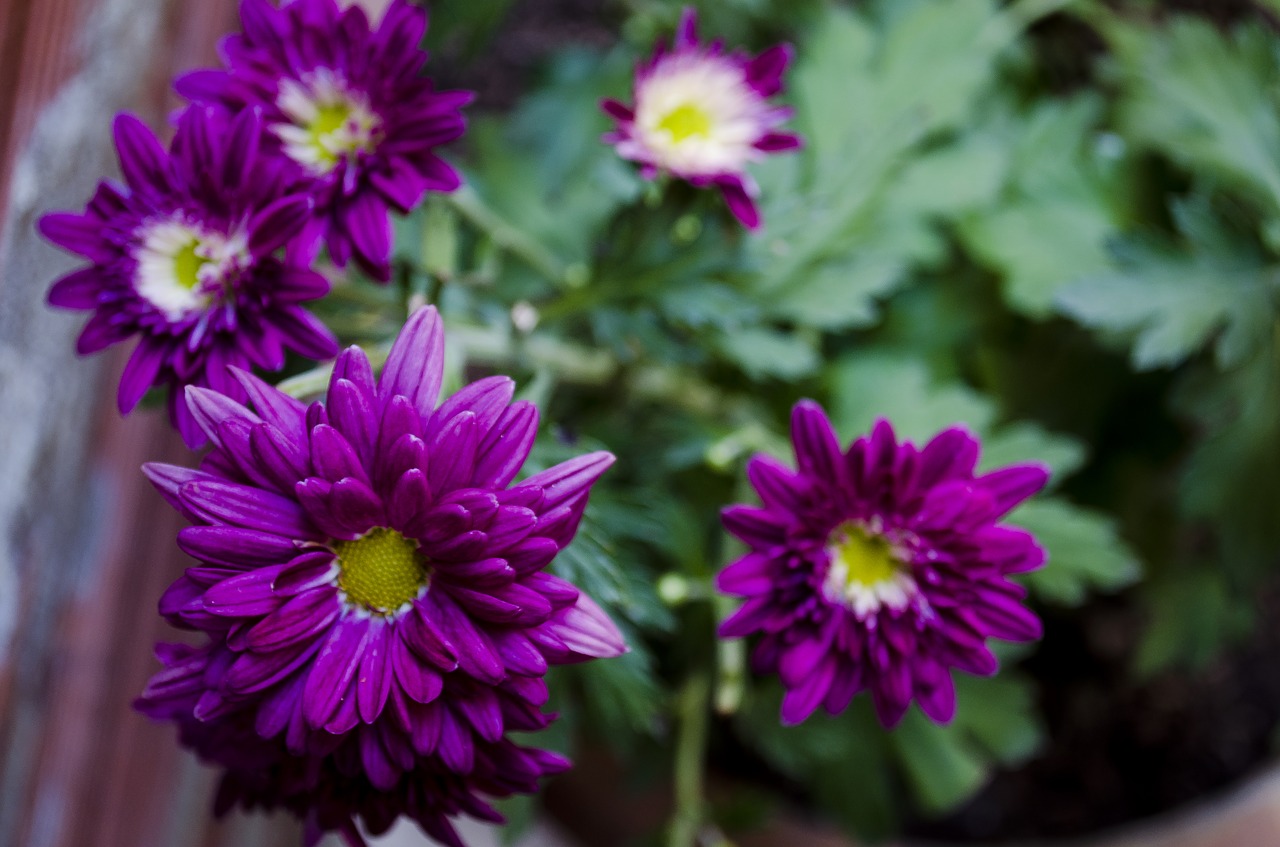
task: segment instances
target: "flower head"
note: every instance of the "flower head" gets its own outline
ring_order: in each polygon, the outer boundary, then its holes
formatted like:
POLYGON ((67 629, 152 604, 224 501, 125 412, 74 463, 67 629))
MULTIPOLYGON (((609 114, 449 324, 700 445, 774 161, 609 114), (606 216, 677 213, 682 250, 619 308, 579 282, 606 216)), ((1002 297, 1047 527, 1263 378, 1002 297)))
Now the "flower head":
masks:
POLYGON ((660 44, 651 59, 637 68, 633 91, 634 107, 609 99, 601 105, 616 122, 615 130, 604 137, 624 158, 642 163, 646 178, 666 171, 698 187, 718 187, 734 215, 751 230, 760 226, 760 216, 753 199, 759 192, 745 167, 769 153, 793 149, 802 143, 796 134, 777 130, 791 116, 791 109, 771 104, 768 99, 782 90, 781 77, 792 57, 791 47, 779 44, 754 57, 736 52, 726 54, 720 41, 704 45, 697 40, 694 11, 686 8, 670 51, 660 44))
POLYGON ((310 358, 327 358, 338 352, 335 338, 298 303, 324 296, 329 282, 297 256, 314 200, 292 189, 274 158, 260 154, 261 115, 249 109, 232 119, 215 110, 194 107, 183 114, 168 152, 138 119, 123 114, 115 122, 115 139, 125 184, 102 183, 82 214, 54 213, 41 218, 40 229, 47 239, 88 259, 93 264, 57 280, 48 296, 52 306, 95 311, 79 338, 77 351, 87 355, 136 335, 139 340, 119 385, 118 404, 122 414, 131 411, 151 385, 169 386, 170 417, 190 445, 197 446, 205 439, 188 410, 182 392, 187 385, 208 386, 242 400, 240 385, 227 377, 227 366, 281 369, 286 347, 310 358))
POLYGON ((792 435, 798 466, 793 471, 767 455, 751 459, 747 472, 764 505, 737 505, 724 510, 724 526, 751 548, 749 553, 726 567, 717 578, 722 591, 747 598, 741 609, 722 624, 721 636, 738 637, 761 633, 753 661, 760 672, 778 672, 786 690, 781 713, 785 723, 800 723, 821 706, 833 715, 842 712, 858 692, 869 689, 882 724, 896 725, 914 698, 933 721, 948 722, 956 710, 951 668, 981 675, 992 675, 998 667, 985 639, 1032 640, 1041 636, 1041 622, 1021 604, 1026 592, 1007 576, 1042 566, 1046 555, 1027 531, 998 524, 999 519, 1046 484, 1048 472, 1040 465, 1016 465, 975 476, 980 443, 961 427, 944 430, 921 449, 906 441, 899 443, 885 420, 843 452, 824 411, 811 401, 800 402, 793 411, 792 435))
POLYGON ((435 154, 435 148, 461 136, 465 127, 459 109, 473 98, 469 91, 439 91, 420 73, 428 55, 419 46, 427 26, 426 12, 404 0, 388 3, 376 26, 371 24, 363 3, 339 3, 334 0, 292 0, 277 8, 267 0, 241 0, 242 34, 227 37, 221 47, 227 70, 200 70, 177 79, 176 90, 194 101, 220 104, 234 110, 256 106, 266 115, 267 146, 281 156, 317 199, 315 226, 323 234, 333 260, 340 266, 353 260, 378 280, 389 280, 392 233, 389 211, 409 212, 429 190, 452 191, 461 183, 455 170, 435 154))
POLYGON ((202 752, 233 771, 240 802, 281 805, 334 829, 336 819, 360 815, 369 827, 408 813, 439 838, 441 815, 478 812, 471 792, 494 793, 496 784, 523 791, 560 760, 526 752, 504 740, 506 731, 543 728, 547 665, 618 655, 625 650, 620 633, 599 607, 572 585, 543 571, 575 533, 593 483, 614 461, 608 452, 585 455, 511 485, 532 446, 539 414, 530 402, 511 403, 513 383, 505 377, 481 378, 436 406, 442 380, 444 334, 435 309, 416 311, 396 341, 377 382, 362 350, 350 347, 336 362, 326 401, 307 407, 244 372, 235 373, 255 411, 211 390, 188 389, 193 414, 214 445, 200 470, 150 464, 146 472, 167 500, 195 524, 179 533, 178 546, 199 561, 161 599, 161 612, 176 625, 209 634, 206 651, 171 653, 140 704, 148 713, 178 721, 199 737, 227 720, 257 736, 251 746, 281 760, 284 773, 300 770, 316 784, 285 778, 265 796, 255 793, 253 775, 218 755, 219 740, 202 752))
MULTIPOLYGON (((304 822, 304 844, 313 847, 328 830, 343 833, 352 845, 363 844, 356 821, 370 834, 381 835, 403 814, 416 822, 435 840, 451 847, 463 847, 450 819, 463 814, 496 823, 503 817, 484 799, 536 792, 540 778, 564 772, 571 764, 550 751, 522 747, 503 737, 493 742, 475 737, 466 745, 446 710, 399 706, 413 710, 411 732, 389 722, 381 726, 362 725, 340 736, 313 734, 302 743, 285 737, 306 734, 301 724, 291 724, 281 736, 263 737, 252 708, 225 710, 216 716, 200 715, 200 700, 226 676, 226 646, 213 641, 200 647, 183 644, 163 644, 156 651, 165 669, 156 674, 136 706, 151 718, 176 722, 182 744, 222 771, 214 809, 219 816, 234 808, 290 811, 304 822), (388 751, 401 759, 396 770, 386 769, 388 751), (465 770, 459 767, 459 756, 469 756, 465 770)), ((500 701, 500 708, 511 711, 510 728, 540 729, 551 719, 508 696, 500 701)))

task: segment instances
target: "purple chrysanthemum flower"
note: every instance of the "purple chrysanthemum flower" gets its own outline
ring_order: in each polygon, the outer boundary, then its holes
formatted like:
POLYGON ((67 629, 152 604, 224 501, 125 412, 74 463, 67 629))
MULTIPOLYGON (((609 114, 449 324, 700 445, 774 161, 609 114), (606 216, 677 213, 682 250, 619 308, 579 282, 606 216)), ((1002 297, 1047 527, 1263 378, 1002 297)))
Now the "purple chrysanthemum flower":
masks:
POLYGON ((250 727, 274 755, 329 761, 352 783, 340 791, 329 782, 259 799, 292 809, 332 829, 334 818, 357 813, 375 828, 393 811, 412 815, 440 839, 455 808, 417 784, 418 773, 448 773, 449 798, 473 783, 486 794, 488 782, 555 769, 555 757, 513 752, 503 734, 543 728, 547 665, 618 655, 626 649, 619 631, 593 601, 544 569, 575 533, 593 483, 614 461, 609 453, 586 454, 510 486, 534 441, 539 413, 530 402, 511 403, 513 384, 507 377, 485 377, 436 405, 442 379, 444 333, 434 307, 416 311, 395 342, 377 383, 363 351, 351 347, 337 359, 326 402, 305 406, 243 371, 235 373, 256 412, 208 389, 188 389, 193 415, 214 445, 199 470, 151 464, 145 470, 167 500, 195 524, 179 533, 178 546, 199 561, 161 599, 161 612, 176 625, 209 633, 209 654, 171 653, 141 702, 145 711, 190 725, 231 720, 250 727))
POLYGON ((245 394, 227 375, 227 365, 277 370, 283 366, 286 347, 314 360, 331 357, 338 351, 333 334, 298 304, 325 295, 330 283, 293 252, 309 217, 314 202, 304 193, 290 192, 276 160, 259 154, 260 115, 249 109, 232 120, 213 110, 194 108, 183 114, 168 153, 139 119, 123 114, 115 120, 115 140, 125 184, 102 183, 82 214, 56 213, 43 216, 38 227, 46 238, 93 263, 56 281, 47 298, 53 306, 96 311, 77 340, 77 352, 88 355, 135 335, 140 338, 119 385, 118 406, 123 415, 133 409, 151 385, 169 386, 169 416, 190 446, 198 446, 205 439, 188 411, 181 389, 188 385, 208 386, 242 400, 245 394), (283 260, 276 254, 287 244, 291 249, 283 260))
MULTIPOLYGON (((388 831, 402 814, 417 822, 432 838, 451 847, 463 847, 450 819, 464 814, 496 824, 503 818, 485 799, 536 792, 540 778, 564 772, 571 764, 556 753, 517 745, 508 739, 467 738, 468 727, 459 728, 454 717, 431 718, 432 710, 403 699, 394 708, 408 711, 394 722, 359 726, 343 734, 308 732, 303 722, 295 720, 280 736, 264 737, 252 707, 221 708, 216 715, 201 714, 200 701, 225 678, 229 665, 225 643, 213 641, 201 648, 183 644, 161 644, 156 654, 166 668, 156 675, 136 705, 151 718, 176 722, 182 744, 223 771, 213 809, 219 817, 234 808, 290 811, 304 823, 304 844, 311 847, 328 831, 340 832, 353 847, 363 845, 359 827, 376 836, 388 831)), ((507 730, 540 730, 553 719, 528 702, 527 692, 514 695, 498 690, 499 706, 507 730)), ((529 686, 545 692, 539 679, 529 686)))
POLYGON ((781 710, 784 723, 799 724, 821 706, 833 715, 842 712, 858 692, 869 688, 881 723, 893 727, 915 698, 927 716, 944 724, 954 716, 955 698, 951 668, 986 676, 997 671, 997 661, 985 645, 988 638, 1027 642, 1042 635, 1039 619, 1021 604, 1026 591, 1007 576, 1041 567, 1046 556, 1031 534, 996 521, 1045 485, 1049 473, 1040 465, 1015 465, 975 477, 980 442, 963 428, 946 429, 921 449, 906 441, 899 443, 886 420, 843 452, 824 410, 812 401, 801 401, 792 412, 792 437, 799 468, 793 471, 768 455, 753 457, 746 470, 764 505, 732 505, 722 515, 726 528, 752 549, 718 576, 720 590, 748 599, 720 628, 724 638, 762 633, 752 659, 759 672, 778 672, 786 691, 781 710))
POLYGON ((459 174, 435 153, 435 148, 461 136, 466 128, 459 109, 474 97, 470 91, 435 91, 431 81, 420 74, 428 56, 419 46, 427 26, 426 12, 404 0, 392 1, 375 29, 360 4, 339 5, 335 0, 293 0, 277 8, 267 0, 241 0, 242 34, 227 37, 220 46, 227 70, 200 70, 181 76, 175 84, 178 92, 194 101, 222 104, 232 110, 260 107, 266 116, 267 144, 292 165, 291 171, 308 185, 318 203, 314 225, 324 235, 332 260, 342 267, 352 260, 378 280, 389 280, 392 233, 389 211, 409 212, 429 190, 452 191, 460 184, 459 174))
POLYGON ((616 122, 615 130, 604 137, 623 158, 641 163, 647 179, 666 171, 696 186, 719 188, 734 215, 751 230, 760 227, 760 216, 754 200, 759 191, 745 167, 767 154, 798 148, 802 141, 797 134, 777 130, 792 115, 792 109, 771 104, 768 99, 783 90, 781 78, 793 55, 789 45, 777 45, 754 57, 738 52, 726 53, 720 40, 703 46, 697 39, 695 11, 685 9, 670 52, 660 43, 651 59, 637 67, 633 92, 633 108, 611 99, 603 101, 602 107, 616 122))

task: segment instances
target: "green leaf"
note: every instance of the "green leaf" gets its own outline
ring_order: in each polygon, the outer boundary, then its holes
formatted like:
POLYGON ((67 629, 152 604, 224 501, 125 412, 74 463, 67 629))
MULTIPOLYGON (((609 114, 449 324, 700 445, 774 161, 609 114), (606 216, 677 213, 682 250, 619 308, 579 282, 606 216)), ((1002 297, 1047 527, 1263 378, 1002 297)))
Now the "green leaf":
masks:
POLYGON ((1030 422, 1015 422, 1001 427, 995 434, 984 439, 979 471, 984 472, 1016 463, 1035 461, 1048 465, 1052 473, 1050 483, 1051 487, 1077 471, 1083 464, 1087 456, 1087 450, 1081 442, 1067 436, 1051 433, 1030 422))
POLYGON ((1137 370, 1176 366, 1216 338, 1215 350, 1220 367, 1230 367, 1240 362, 1269 329, 1276 269, 1262 266, 1255 246, 1228 231, 1202 198, 1194 198, 1176 207, 1177 221, 1185 246, 1136 241, 1119 257, 1120 269, 1080 280, 1061 289, 1056 298, 1059 309, 1084 324, 1133 338, 1132 361, 1137 370))
POLYGON ((475 151, 475 160, 468 172, 468 183, 494 216, 499 243, 531 244, 551 251, 566 268, 588 264, 602 227, 618 208, 639 196, 640 182, 633 166, 621 160, 612 148, 599 141, 609 124, 597 105, 602 96, 624 90, 629 72, 627 57, 619 53, 604 57, 582 50, 572 50, 559 55, 551 70, 552 83, 524 100, 507 121, 477 120, 468 135, 475 151))
POLYGON ((989 778, 997 764, 1016 765, 1029 759, 1043 744, 1044 730, 1037 717, 1034 690, 1027 678, 1007 671, 995 678, 983 679, 953 673, 957 691, 957 713, 949 726, 937 726, 915 707, 909 711, 898 728, 889 734, 898 760, 907 775, 917 800, 926 811, 937 813, 948 811, 971 797, 989 778))
POLYGON ((782 697, 781 687, 774 681, 753 690, 743 709, 737 713, 736 727, 740 739, 781 773, 809 788, 817 804, 852 834, 859 838, 878 839, 891 835, 898 829, 897 769, 889 739, 877 721, 865 696, 856 700, 843 715, 832 717, 820 712, 798 726, 786 727, 780 723, 778 713, 782 697))
POLYGON ((1148 675, 1174 665, 1202 667, 1219 654, 1222 647, 1248 630, 1250 619, 1250 604, 1230 592, 1221 573, 1202 560, 1193 568, 1160 578, 1150 585, 1147 594, 1151 622, 1140 645, 1135 664, 1136 673, 1148 675))
POLYGON ((779 316, 812 327, 829 330, 872 325, 879 316, 878 298, 888 295, 897 289, 907 270, 906 263, 901 259, 869 252, 817 267, 779 295, 773 310, 779 316))
POLYGON ((946 427, 961 423, 974 431, 983 440, 981 471, 1011 464, 1034 461, 1049 465, 1053 484, 1075 472, 1085 460, 1085 449, 1079 442, 1067 436, 1050 433, 1033 423, 1025 421, 996 426, 996 408, 990 400, 959 382, 934 383, 927 366, 918 359, 879 352, 863 352, 842 359, 832 368, 832 418, 845 440, 870 431, 876 419, 883 417, 891 422, 898 436, 922 445, 946 427))
POLYGON ((1164 28, 1113 22, 1104 29, 1124 71, 1120 118, 1123 134, 1141 144, 1159 150, 1196 172, 1217 175, 1268 203, 1273 213, 1280 211, 1280 103, 1275 82, 1280 76, 1280 51, 1276 51, 1274 35, 1258 25, 1243 26, 1228 35, 1208 22, 1183 16, 1164 28))
MULTIPOLYGON (((990 0, 929 0, 884 23, 881 30, 849 11, 833 9, 814 31, 793 76, 798 125, 809 141, 794 163, 761 169, 766 234, 748 245, 761 269, 761 292, 768 302, 783 301, 830 265, 847 274, 857 257, 870 251, 880 258, 878 268, 890 267, 919 250, 924 217, 977 201, 992 189, 989 185, 1000 165, 993 151, 965 147, 932 154, 903 182, 900 174, 922 151, 924 143, 959 125, 994 78, 997 57, 1007 43, 1007 24, 990 0), (875 236, 909 231, 913 237, 895 244, 906 252, 886 248, 875 236), (887 197, 900 187, 905 191, 896 206, 886 212, 887 197), (937 191, 930 191, 930 180, 938 180, 937 191), (954 204, 946 199, 955 190, 954 204)), ((843 316, 825 323, 830 326, 854 325, 875 312, 868 306, 843 306, 843 316)), ((860 299, 887 293, 902 275, 881 273, 860 299)), ((803 305, 791 312, 813 315, 814 309, 803 305)), ((833 288, 823 280, 817 290, 823 294, 833 288)))
POLYGON ((907 165, 889 193, 886 204, 899 215, 923 215, 953 216, 988 204, 994 200, 1004 182, 1008 165, 1006 148, 995 139, 987 135, 973 134, 965 137, 958 143, 927 152, 907 165))
POLYGON ((1029 759, 1039 750, 1045 739, 1045 731, 1038 717, 1034 683, 1018 672, 1003 671, 998 677, 980 678, 958 673, 953 674, 957 695, 957 713, 954 723, 1001 764, 1009 766, 1021 764, 1029 759))
POLYGON ((1011 161, 1009 180, 998 202, 960 219, 958 231, 963 243, 981 262, 1000 272, 1004 279, 1004 296, 1011 307, 1032 317, 1043 318, 1050 313, 1056 289, 1085 274, 1100 272, 1111 267, 1105 243, 1118 226, 1115 180, 1099 157, 1093 135, 1101 113, 1100 103, 1093 97, 1079 97, 1071 101, 1043 103, 1025 114, 1007 113, 993 131, 1006 143, 1011 161))
POLYGON ((954 729, 936 725, 914 707, 904 718, 898 730, 891 737, 899 762, 905 771, 915 795, 927 812, 941 813, 958 805, 978 790, 990 776, 990 766, 970 740, 954 729))
POLYGON ((772 377, 783 379, 797 379, 813 373, 820 364, 818 356, 811 343, 794 334, 789 334, 761 327, 752 327, 726 334, 717 338, 717 346, 722 355, 734 362, 750 376, 757 379, 772 377))
POLYGON ((1089 592, 1114 592, 1135 582, 1140 576, 1141 570, 1138 558, 1119 536, 1114 521, 1103 514, 1075 506, 1058 497, 1038 498, 1021 506, 1010 517, 1008 522, 1032 532, 1048 554, 1048 562, 1040 569, 1019 577, 1040 599, 1060 605, 1074 606, 1083 603, 1089 592))
POLYGON ((922 444, 946 427, 957 423, 964 424, 978 432, 986 431, 995 420, 995 410, 992 404, 965 386, 957 384, 934 385, 927 367, 917 360, 879 352, 866 352, 852 355, 836 363, 832 371, 832 402, 830 411, 838 432, 847 440, 870 430, 878 418, 886 418, 892 423, 898 436, 922 444))

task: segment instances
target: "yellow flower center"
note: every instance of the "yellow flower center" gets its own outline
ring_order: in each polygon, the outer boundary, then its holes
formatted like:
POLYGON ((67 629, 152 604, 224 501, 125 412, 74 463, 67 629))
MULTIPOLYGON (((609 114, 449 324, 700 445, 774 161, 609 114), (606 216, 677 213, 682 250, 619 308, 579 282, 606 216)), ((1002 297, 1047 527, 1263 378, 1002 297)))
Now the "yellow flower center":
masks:
POLYGON ((891 580, 903 569, 903 563, 898 559, 889 543, 883 536, 869 534, 863 527, 850 523, 838 527, 832 536, 833 543, 829 549, 833 564, 843 569, 846 586, 857 585, 869 587, 891 580))
POLYGON ((210 264, 210 260, 198 254, 200 242, 193 238, 173 255, 173 279, 176 284, 188 290, 194 290, 201 282, 199 273, 204 266, 210 264))
POLYGON ((876 613, 883 607, 899 610, 906 607, 917 594, 917 587, 909 566, 900 553, 886 537, 856 522, 849 521, 840 525, 829 536, 827 550, 829 566, 823 587, 828 598, 847 607, 860 619, 876 613))
POLYGON ((671 110, 657 123, 657 129, 668 132, 673 142, 679 143, 696 136, 704 138, 709 137, 712 127, 712 120, 709 113, 697 105, 686 103, 671 110))
POLYGON ((333 545, 340 568, 338 584, 350 602, 361 605, 377 614, 391 614, 416 598, 428 581, 427 560, 415 543, 392 529, 376 528, 355 541, 335 541, 333 545))
POLYGON ((383 136, 382 120, 374 110, 366 93, 351 88, 342 76, 327 68, 321 68, 307 74, 301 80, 281 79, 276 103, 289 121, 272 125, 272 130, 281 141, 286 155, 318 174, 329 174, 343 159, 375 150, 383 136))

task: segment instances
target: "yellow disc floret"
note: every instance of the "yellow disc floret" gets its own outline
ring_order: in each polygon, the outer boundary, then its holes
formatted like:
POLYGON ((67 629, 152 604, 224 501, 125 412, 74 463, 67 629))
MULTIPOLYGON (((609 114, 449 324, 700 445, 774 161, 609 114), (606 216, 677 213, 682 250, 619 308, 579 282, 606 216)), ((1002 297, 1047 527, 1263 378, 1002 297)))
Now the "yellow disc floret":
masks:
POLYGON ((185 246, 177 250, 173 257, 173 279, 179 285, 188 290, 194 290, 201 282, 200 275, 200 270, 210 263, 208 259, 199 255, 200 242, 192 237, 185 246))
POLYGON ((668 131, 673 142, 679 143, 693 137, 708 137, 712 129, 712 117, 706 110, 694 104, 686 103, 673 109, 658 122, 658 129, 668 131))
POLYGON ((335 541, 333 545, 340 568, 338 584, 350 603, 360 605, 377 614, 391 614, 417 597, 428 581, 427 560, 415 543, 394 530, 383 528, 376 528, 354 541, 335 541))
POLYGON ((829 568, 825 581, 825 589, 828 597, 847 606, 860 618, 875 613, 883 606, 895 609, 904 608, 916 593, 916 584, 904 557, 884 535, 870 530, 858 522, 849 521, 838 526, 829 536, 827 550, 829 568))

